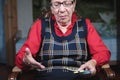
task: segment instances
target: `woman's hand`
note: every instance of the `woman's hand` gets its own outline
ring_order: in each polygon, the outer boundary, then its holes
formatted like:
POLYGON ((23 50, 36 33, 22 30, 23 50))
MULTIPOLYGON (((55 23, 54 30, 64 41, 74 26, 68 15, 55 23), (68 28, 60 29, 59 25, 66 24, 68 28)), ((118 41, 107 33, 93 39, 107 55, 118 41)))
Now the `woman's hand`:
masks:
POLYGON ((93 76, 94 75, 96 74, 96 64, 97 64, 95 60, 92 59, 90 60, 84 64, 80 66, 80 69, 79 67, 78 71, 83 70, 89 70, 93 76))
POLYGON ((29 48, 26 48, 26 52, 24 57, 23 60, 24 63, 32 68, 36 68, 43 69, 46 67, 44 66, 38 62, 33 58, 29 48))

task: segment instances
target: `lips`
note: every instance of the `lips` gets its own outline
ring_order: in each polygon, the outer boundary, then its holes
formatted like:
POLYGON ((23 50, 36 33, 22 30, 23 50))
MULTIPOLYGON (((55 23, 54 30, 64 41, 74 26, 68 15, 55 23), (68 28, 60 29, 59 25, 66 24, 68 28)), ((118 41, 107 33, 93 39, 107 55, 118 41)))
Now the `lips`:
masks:
POLYGON ((66 16, 59 16, 60 19, 66 19, 66 16))

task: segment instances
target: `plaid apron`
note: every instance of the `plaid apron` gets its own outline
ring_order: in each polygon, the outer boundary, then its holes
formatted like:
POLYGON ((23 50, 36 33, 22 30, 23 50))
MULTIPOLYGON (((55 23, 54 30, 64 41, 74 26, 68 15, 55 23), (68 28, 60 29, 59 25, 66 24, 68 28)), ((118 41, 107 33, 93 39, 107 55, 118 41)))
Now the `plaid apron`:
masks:
POLYGON ((79 76, 74 74, 73 71, 74 71, 79 68, 81 64, 85 63, 88 59, 87 46, 86 39, 85 39, 87 35, 87 29, 85 21, 85 19, 79 19, 74 25, 74 27, 72 33, 70 35, 63 37, 61 37, 57 36, 54 30, 54 21, 51 19, 46 19, 46 21, 42 23, 44 24, 42 25, 47 24, 47 26, 41 26, 45 28, 42 30, 45 30, 43 34, 43 39, 39 55, 39 62, 47 68, 44 70, 38 70, 37 80, 79 80, 79 76))

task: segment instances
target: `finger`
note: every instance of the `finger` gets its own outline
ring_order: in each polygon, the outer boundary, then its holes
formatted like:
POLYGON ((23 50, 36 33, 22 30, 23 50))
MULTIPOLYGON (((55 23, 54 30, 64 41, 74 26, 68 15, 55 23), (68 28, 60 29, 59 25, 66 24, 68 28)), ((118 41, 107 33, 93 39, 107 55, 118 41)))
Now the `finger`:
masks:
POLYGON ((84 64, 83 65, 82 64, 78 70, 79 71, 84 70, 86 68, 84 64))
POLYGON ((38 62, 35 62, 32 66, 36 68, 43 69, 45 68, 45 66, 38 62))
POLYGON ((44 69, 46 67, 41 64, 42 63, 37 62, 35 63, 40 67, 38 68, 44 69))
POLYGON ((26 55, 30 55, 31 53, 30 49, 28 48, 26 48, 25 51, 26 51, 26 55))
POLYGON ((24 49, 26 50, 26 53, 27 63, 30 63, 30 66, 33 67, 43 69, 46 67, 42 65, 38 62, 32 57, 31 52, 29 48, 24 49))
POLYGON ((24 55, 23 61, 26 65, 30 65, 31 63, 31 61, 32 57, 31 52, 29 48, 27 48, 25 49, 26 53, 25 51, 25 57, 24 55))
POLYGON ((92 75, 95 75, 96 73, 96 69, 92 68, 90 70, 92 75))

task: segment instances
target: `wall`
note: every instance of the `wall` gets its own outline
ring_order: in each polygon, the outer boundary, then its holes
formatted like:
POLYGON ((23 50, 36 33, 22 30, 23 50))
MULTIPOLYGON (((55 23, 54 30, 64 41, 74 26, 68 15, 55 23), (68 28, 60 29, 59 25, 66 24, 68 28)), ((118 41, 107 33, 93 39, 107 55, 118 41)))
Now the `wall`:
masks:
POLYGON ((119 60, 120 62, 120 0, 116 0, 116 3, 117 7, 116 5, 117 9, 117 60, 119 60))
POLYGON ((22 37, 26 37, 30 27, 33 22, 33 15, 32 11, 33 13, 32 8, 32 0, 17 0, 17 8, 18 22, 18 30, 21 30, 22 32, 22 37))
POLYGON ((5 38, 4 35, 5 37, 4 28, 4 19, 3 15, 4 17, 3 8, 4 4, 4 0, 0 0, 0 63, 6 63, 6 59, 5 46, 5 38))
POLYGON ((103 38, 103 41, 107 47, 110 51, 111 52, 111 56, 110 60, 115 61, 113 60, 117 60, 117 39, 115 38, 109 38, 107 39, 103 38))

